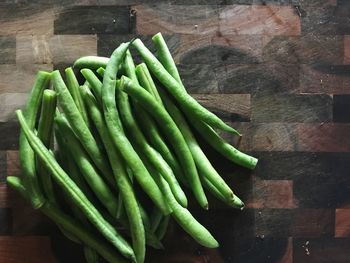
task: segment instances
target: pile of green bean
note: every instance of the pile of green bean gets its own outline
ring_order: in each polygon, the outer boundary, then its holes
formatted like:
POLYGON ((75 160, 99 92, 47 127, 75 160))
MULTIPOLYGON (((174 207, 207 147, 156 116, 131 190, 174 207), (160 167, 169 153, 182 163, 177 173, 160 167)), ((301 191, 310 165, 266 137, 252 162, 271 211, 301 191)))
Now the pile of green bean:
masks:
POLYGON ((27 199, 35 209, 39 209, 57 224, 63 234, 73 241, 83 245, 87 262, 97 262, 100 256, 109 262, 144 262, 146 245, 159 249, 163 248, 162 242, 171 216, 197 243, 210 248, 218 247, 218 243, 208 230, 193 217, 187 208, 188 200, 183 188, 188 188, 200 206, 205 209, 209 208, 206 194, 211 194, 233 208, 243 209, 244 205, 214 168, 206 156, 193 133, 193 128, 211 146, 224 157, 251 170, 257 165, 257 159, 241 152, 221 138, 216 130, 222 130, 241 137, 238 132, 202 106, 187 93, 163 36, 159 33, 151 37, 157 49, 157 57, 138 39, 120 45, 109 58, 90 56, 79 58, 74 64, 74 69, 86 79, 80 84, 72 67, 65 70, 65 82, 57 69, 51 73, 39 71, 24 112, 16 111, 21 128, 20 141, 20 159, 22 171, 22 177, 8 177, 7 182, 27 199), (143 62, 135 66, 130 49, 139 53, 143 62))

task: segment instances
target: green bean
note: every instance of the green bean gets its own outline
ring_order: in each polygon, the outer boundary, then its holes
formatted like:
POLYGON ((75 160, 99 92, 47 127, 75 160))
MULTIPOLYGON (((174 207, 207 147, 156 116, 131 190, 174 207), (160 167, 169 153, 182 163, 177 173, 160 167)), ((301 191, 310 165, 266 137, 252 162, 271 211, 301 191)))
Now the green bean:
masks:
POLYGON ((56 153, 57 158, 56 158, 63 168, 67 173, 72 180, 80 189, 84 194, 90 202, 91 202, 96 206, 95 198, 91 190, 87 184, 75 162, 73 158, 72 154, 68 149, 66 143, 63 138, 64 138, 64 136, 60 131, 57 126, 56 124, 55 126, 55 136, 59 150, 56 153))
MULTIPOLYGON (((169 165, 173 171, 177 179, 183 181, 184 179, 183 173, 179 164, 172 152, 164 141, 154 121, 144 110, 139 107, 136 107, 135 112, 139 123, 145 135, 149 141, 152 146, 159 152, 164 159, 169 165)), ((141 84, 141 86, 151 93, 160 104, 164 106, 156 87, 146 65, 143 62, 136 67, 136 73, 138 80, 141 84)))
POLYGON ((153 248, 158 249, 164 249, 164 247, 162 243, 158 237, 153 233, 147 230, 146 231, 146 241, 147 245, 153 248))
POLYGON ((98 263, 99 261, 99 257, 97 253, 94 249, 91 248, 86 246, 85 248, 84 246, 84 256, 86 260, 87 263, 98 263))
POLYGON ((99 104, 100 105, 102 105, 102 100, 101 96, 102 92, 102 83, 92 70, 84 68, 85 69, 81 69, 81 72, 84 77, 89 83, 91 87, 95 97, 99 104))
MULTIPOLYGON (((48 148, 50 148, 52 143, 53 125, 53 120, 56 108, 56 104, 57 100, 56 96, 56 92, 52 90, 46 89, 43 93, 41 111, 38 127, 38 136, 42 141, 44 145, 48 148)), ((36 164, 37 175, 42 187, 44 195, 50 202, 54 203, 55 201, 53 186, 50 173, 47 170, 42 162, 37 159, 36 164)))
MULTIPOLYGON (((109 223, 114 226, 117 222, 115 218, 111 216, 109 212, 105 210, 101 203, 97 200, 95 196, 86 182, 80 170, 76 164, 67 147, 65 146, 62 151, 64 156, 59 156, 61 162, 64 169, 73 181, 81 190, 87 198, 95 207, 102 215, 105 220, 109 223)), ((59 136, 56 136, 57 142, 59 146, 61 152, 61 146, 66 144, 62 141, 63 135, 60 135, 59 131, 56 124, 55 129, 55 133, 59 136)))
POLYGON ((160 190, 147 170, 139 157, 126 137, 120 125, 120 120, 115 100, 116 74, 120 64, 122 63, 126 51, 129 46, 129 43, 123 43, 114 51, 108 63, 103 77, 102 100, 105 120, 110 134, 113 134, 112 139, 113 143, 119 150, 125 162, 132 170, 135 177, 138 182, 154 203, 166 214, 170 212, 169 208, 163 199, 163 196, 160 190))
POLYGON ((147 114, 141 115, 136 113, 136 118, 142 129, 142 130, 150 143, 161 155, 171 168, 175 175, 177 179, 179 179, 182 183, 184 178, 182 170, 180 165, 178 161, 162 137, 154 120, 147 114))
MULTIPOLYGON (((156 237, 154 233, 149 230, 150 229, 145 228, 145 234, 146 244, 156 249, 163 249, 164 247, 160 240, 156 237)), ((127 235, 130 235, 130 226, 128 220, 123 216, 120 220, 120 221, 122 225, 126 230, 129 230, 129 232, 127 231, 127 235)))
MULTIPOLYGON (((153 147, 161 154, 164 159, 169 165, 178 179, 184 182, 184 178, 183 173, 179 164, 172 152, 164 141, 153 119, 147 114, 140 114, 144 113, 143 109, 136 108, 136 116, 141 127, 147 138, 153 147)), ((162 106, 164 106, 157 89, 149 72, 147 67, 143 62, 136 67, 136 73, 138 80, 141 84, 141 86, 151 93, 162 106)))
POLYGON ((164 191, 168 202, 173 211, 172 215, 175 219, 185 231, 189 234, 200 244, 206 247, 215 248, 219 246, 218 243, 205 227, 200 224, 191 214, 188 210, 184 208, 176 202, 176 200, 172 194, 166 181, 161 178, 160 177, 160 181, 163 186, 164 191))
POLYGON ((240 151, 228 143, 222 138, 218 135, 216 131, 214 130, 208 125, 196 119, 189 116, 189 119, 192 123, 193 127, 197 129, 206 142, 222 155, 231 161, 246 168, 251 169, 255 168, 258 161, 255 157, 251 156, 240 151))
POLYGON ((159 126, 163 129, 165 134, 168 138, 173 147, 180 162, 186 174, 196 199, 203 208, 208 209, 208 203, 201 184, 196 168, 193 158, 184 138, 180 131, 166 110, 154 99, 151 94, 125 76, 122 76, 120 88, 140 103, 146 111, 153 116, 156 121, 159 122, 159 126))
MULTIPOLYGON (((29 144, 22 130, 21 132, 19 142, 19 155, 24 184, 30 194, 32 206, 37 210, 44 202, 44 198, 40 191, 38 179, 36 175, 35 158, 34 153, 29 144)), ((40 107, 41 100, 44 89, 48 88, 51 74, 43 71, 39 71, 38 73, 30 95, 27 104, 26 108, 24 113, 27 120, 29 129, 34 129, 38 111, 39 111, 40 107)))
POLYGON ((100 76, 101 77, 103 78, 105 70, 105 68, 101 67, 96 70, 96 71, 100 76))
POLYGON ((89 90, 85 88, 84 91, 84 98, 88 106, 90 115, 101 137, 106 148, 108 157, 112 166, 112 170, 116 181, 119 188, 122 199, 129 221, 131 225, 130 229, 136 258, 139 263, 144 261, 145 253, 145 234, 140 209, 138 204, 129 178, 126 171, 125 166, 121 157, 114 145, 113 142, 103 118, 102 114, 98 108, 97 103, 95 99, 89 90))
POLYGON ((73 67, 79 69, 86 68, 94 70, 98 69, 99 67, 103 67, 105 68, 109 60, 109 58, 108 57, 92 56, 85 56, 80 58, 75 61, 73 67))
POLYGON ((150 219, 150 226, 151 224, 150 230, 154 233, 158 227, 163 218, 163 214, 161 212, 157 207, 153 207, 150 219))
MULTIPOLYGON (((220 138, 220 136, 208 125, 198 120, 192 115, 188 114, 188 118, 193 122, 195 122, 194 126, 200 133, 209 144, 227 158, 232 161, 245 167, 250 169, 254 169, 257 163, 257 159, 240 152, 220 138)), ((174 79, 180 84, 180 88, 184 91, 186 90, 183 85, 176 66, 168 48, 161 34, 162 33, 158 33, 152 37, 152 39, 157 48, 157 51, 159 59, 165 68, 174 79)))
POLYGON ((216 128, 233 133, 233 134, 240 135, 236 130, 229 126, 225 123, 218 117, 214 114, 209 111, 202 106, 182 88, 182 85, 177 82, 166 70, 163 66, 157 59, 142 42, 140 39, 136 39, 132 44, 137 50, 149 68, 156 77, 164 86, 168 91, 176 100, 179 104, 183 111, 188 115, 192 115, 201 120, 216 128))
POLYGON ((162 240, 164 237, 166 233, 170 219, 170 216, 165 216, 161 221, 158 227, 155 232, 155 234, 159 240, 162 240))
POLYGON ((55 118, 55 123, 63 137, 66 147, 70 149, 71 155, 74 159, 82 174, 92 190, 100 201, 114 218, 116 216, 117 208, 117 203, 116 198, 109 187, 103 180, 92 164, 89 157, 85 152, 83 148, 74 134, 69 125, 67 120, 61 115, 55 118))
POLYGON ((118 197, 117 209, 117 213, 116 218, 119 219, 122 217, 124 212, 125 212, 124 209, 122 198, 122 195, 120 191, 118 197))
POLYGON ((167 202, 172 210, 172 215, 182 228, 200 244, 206 247, 211 248, 215 248, 219 246, 218 242, 214 238, 207 229, 198 222, 187 209, 181 206, 176 200, 168 184, 165 180, 154 168, 147 160, 143 159, 143 161, 161 189, 165 197, 167 202))
POLYGON ((124 238, 107 222, 104 219, 97 209, 90 202, 79 188, 70 178, 57 162, 53 156, 42 143, 29 127, 25 120, 21 110, 17 110, 16 114, 25 136, 33 150, 46 165, 56 181, 70 197, 77 207, 79 207, 89 220, 101 233, 115 247, 126 257, 135 261, 135 256, 133 250, 124 238))
POLYGON ((74 132, 91 158, 94 162, 97 167, 102 173, 110 185, 114 185, 114 180, 111 174, 110 168, 96 142, 91 132, 84 121, 75 104, 58 70, 52 72, 52 78, 54 86, 57 91, 59 103, 74 132))
MULTIPOLYGON (((80 222, 84 227, 90 231, 92 230, 91 226, 86 218, 82 212, 78 209, 77 210, 75 206, 72 202, 68 197, 64 195, 64 198, 66 202, 67 203, 61 204, 61 207, 65 207, 68 203, 68 206, 73 214, 74 218, 80 222)), ((86 261, 89 263, 97 262, 99 257, 97 253, 94 249, 90 247, 85 245, 83 250, 86 261)), ((58 226, 61 231, 66 237, 74 242, 81 244, 82 243, 79 239, 69 232, 65 230, 65 228, 59 225, 58 226)))
MULTIPOLYGON (((128 133, 129 134, 134 147, 136 143, 140 150, 140 154, 145 155, 148 160, 157 168, 165 179, 169 184, 177 200, 185 207, 187 206, 187 198, 176 179, 176 178, 168 164, 167 164, 159 153, 152 147, 148 143, 142 132, 139 127, 132 113, 130 104, 129 99, 127 94, 118 89, 117 92, 117 104, 120 111, 120 115, 122 122, 128 133)), ((127 75, 129 76, 137 83, 137 78, 135 72, 135 68, 130 52, 127 51, 126 54, 124 67, 127 75)), ((136 101, 135 109, 140 107, 136 101)))
POLYGON ((161 63, 164 67, 169 73, 178 83, 182 84, 182 81, 174 61, 165 41, 161 33, 159 32, 152 37, 152 40, 156 47, 157 51, 158 58, 161 63))
POLYGON ((147 91, 153 95, 158 102, 162 104, 162 101, 160 97, 156 87, 151 76, 149 71, 145 63, 140 63, 142 64, 137 65, 135 70, 137 77, 138 80, 141 86, 147 90, 147 91))
POLYGON ((232 200, 241 201, 236 204, 240 207, 244 206, 243 202, 236 196, 234 194, 231 189, 217 172, 201 149, 190 128, 181 112, 171 100, 167 96, 163 90, 159 90, 162 99, 170 115, 173 119, 181 131, 191 152, 197 167, 200 174, 205 177, 221 192, 225 199, 231 202, 232 200))
POLYGON ((87 126, 88 125, 89 127, 89 122, 85 106, 80 94, 79 89, 80 86, 72 68, 70 67, 69 67, 65 69, 66 78, 67 82, 67 87, 76 105, 78 110, 81 114, 87 126))
POLYGON ((150 219, 146 211, 140 202, 138 200, 138 204, 141 216, 145 229, 150 229, 150 219))
POLYGON ((244 203, 236 196, 230 199, 227 199, 211 182, 207 177, 203 176, 202 178, 201 176, 203 186, 215 197, 225 203, 231 207, 236 208, 243 210, 244 208, 244 203))
MULTIPOLYGON (((104 258, 109 262, 114 263, 122 263, 126 261, 118 255, 115 251, 106 241, 101 239, 94 233, 85 229, 81 224, 61 211, 54 205, 49 202, 45 202, 40 209, 41 213, 42 212, 58 225, 61 225, 67 232, 71 233, 84 243, 86 245, 93 248, 104 258)), ((20 178, 12 176, 7 176, 7 182, 10 186, 16 190, 23 196, 28 199, 27 191, 21 182, 20 178)))

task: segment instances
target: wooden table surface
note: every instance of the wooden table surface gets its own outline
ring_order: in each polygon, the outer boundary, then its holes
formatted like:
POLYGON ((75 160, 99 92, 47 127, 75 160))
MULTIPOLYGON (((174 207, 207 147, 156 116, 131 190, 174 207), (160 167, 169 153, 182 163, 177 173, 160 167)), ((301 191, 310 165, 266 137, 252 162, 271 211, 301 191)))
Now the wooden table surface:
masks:
MULTIPOLYGON (((207 151, 218 170, 247 205, 244 211, 231 210, 210 197, 210 211, 205 212, 192 202, 191 211, 211 231, 221 244, 219 249, 211 250, 198 246, 173 221, 164 241, 166 247, 164 251, 147 250, 147 262, 176 262, 180 263, 223 262, 246 263, 264 262, 279 263, 300 263, 318 262, 343 263, 350 262, 350 34, 350 0, 169 0, 163 1, 113 0, 72 0, 52 1, 2 0, 0 4, 0 247, 0 263, 83 262, 81 249, 64 238, 54 226, 6 186, 6 175, 20 175, 18 156, 18 141, 19 127, 14 116, 14 110, 23 107, 37 69, 62 69, 82 55, 109 55, 120 42, 139 36, 150 45, 150 36, 161 31, 165 37, 179 67, 187 88, 198 100, 245 134, 239 148, 260 158, 256 171, 252 172, 230 164, 209 149, 207 151)), ((230 142, 236 143, 233 137, 223 134, 230 142)))

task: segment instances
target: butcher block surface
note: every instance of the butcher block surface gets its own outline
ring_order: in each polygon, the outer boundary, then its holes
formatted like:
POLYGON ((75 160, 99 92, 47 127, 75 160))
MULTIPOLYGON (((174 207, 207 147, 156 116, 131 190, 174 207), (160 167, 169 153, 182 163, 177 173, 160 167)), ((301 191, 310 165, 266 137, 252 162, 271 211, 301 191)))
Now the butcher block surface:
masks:
MULTIPOLYGON (((0 3, 0 263, 85 262, 81 248, 63 237, 55 226, 6 185, 6 175, 20 175, 18 144, 19 127, 14 114, 14 109, 23 108, 37 70, 63 69, 80 56, 89 55, 109 56, 118 44, 138 36, 154 51, 150 37, 157 32, 162 32, 177 63, 186 88, 197 100, 244 134, 238 148, 259 158, 258 166, 253 172, 230 163, 209 148, 204 149, 219 172, 246 204, 244 211, 231 209, 208 195, 210 210, 205 212, 190 198, 190 209, 195 217, 212 232, 221 245, 218 249, 207 249, 198 245, 172 221, 164 240, 165 250, 147 249, 146 262, 197 263, 268 263, 345 263, 350 261, 350 1, 342 0, 164 0, 139 1, 135 0, 76 0, 50 1, 5 0, 0 3)), ((232 135, 223 133, 224 137, 235 146, 238 142, 232 135)))

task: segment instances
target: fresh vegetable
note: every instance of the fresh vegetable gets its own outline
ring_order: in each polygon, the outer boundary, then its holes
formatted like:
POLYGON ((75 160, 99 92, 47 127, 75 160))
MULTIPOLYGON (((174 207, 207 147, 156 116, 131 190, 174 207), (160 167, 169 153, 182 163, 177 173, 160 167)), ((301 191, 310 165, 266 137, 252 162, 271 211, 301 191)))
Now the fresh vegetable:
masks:
POLYGON ((158 60, 139 39, 119 45, 109 58, 93 56, 79 58, 73 65, 85 79, 82 83, 77 82, 79 78, 70 67, 65 70, 66 83, 57 69, 51 73, 39 72, 24 112, 15 111, 21 127, 20 144, 20 158, 23 178, 9 176, 6 181, 33 205, 50 218, 67 238, 82 245, 87 263, 98 262, 100 256, 109 262, 128 262, 143 263, 146 258, 146 244, 158 250, 163 248, 162 240, 165 236, 169 224, 176 222, 198 243, 209 248, 215 248, 219 246, 215 238, 200 222, 195 219, 187 207, 188 199, 194 198, 201 207, 210 209, 204 188, 215 197, 233 208, 244 209, 244 204, 215 169, 197 141, 192 129, 197 130, 206 142, 226 158, 251 170, 257 165, 257 159, 239 151, 220 137, 215 129, 220 129, 236 135, 240 134, 194 100, 187 92, 168 48, 162 36, 159 32, 152 39, 157 49, 158 60), (144 61, 135 67, 130 47, 135 47, 144 61), (54 90, 49 89, 51 80, 54 90), (154 75, 160 83, 153 81, 154 75), (182 187, 188 188, 187 195, 182 187))

